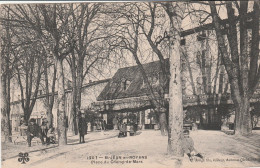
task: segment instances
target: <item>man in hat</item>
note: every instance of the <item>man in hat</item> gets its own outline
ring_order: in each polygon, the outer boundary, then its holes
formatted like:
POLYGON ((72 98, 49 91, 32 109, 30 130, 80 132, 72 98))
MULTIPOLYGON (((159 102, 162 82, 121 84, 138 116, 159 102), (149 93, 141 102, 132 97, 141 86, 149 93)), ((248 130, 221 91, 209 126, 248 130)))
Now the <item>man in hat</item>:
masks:
POLYGON ((32 118, 32 119, 29 120, 29 122, 27 132, 27 136, 28 146, 31 147, 31 140, 35 137, 36 137, 40 138, 43 145, 44 145, 43 136, 42 136, 40 127, 36 124, 36 120, 32 118))
POLYGON ((81 114, 80 114, 78 126, 79 130, 79 135, 80 139, 79 143, 85 143, 84 138, 85 133, 87 132, 86 125, 85 115, 84 111, 81 111, 81 114))
POLYGON ((187 154, 191 162, 192 160, 193 162, 193 157, 196 156, 202 159, 203 159, 203 156, 195 150, 194 145, 194 143, 191 137, 189 137, 189 129, 188 131, 187 129, 183 131, 184 138, 183 141, 183 149, 185 154, 187 154))

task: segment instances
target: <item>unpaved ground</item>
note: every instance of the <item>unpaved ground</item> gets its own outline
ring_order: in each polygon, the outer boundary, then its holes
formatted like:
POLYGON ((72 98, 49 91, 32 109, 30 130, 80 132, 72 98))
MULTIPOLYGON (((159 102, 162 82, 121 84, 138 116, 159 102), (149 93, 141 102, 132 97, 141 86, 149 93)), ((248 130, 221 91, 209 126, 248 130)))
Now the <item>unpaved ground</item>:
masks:
POLYGON ((195 148, 204 155, 205 159, 203 160, 196 159, 191 163, 186 155, 184 158, 174 158, 166 154, 167 148, 167 137, 162 137, 159 131, 147 130, 146 131, 138 132, 138 135, 133 137, 117 138, 117 131, 109 131, 104 134, 99 132, 91 133, 85 136, 86 140, 86 144, 78 144, 78 136, 74 136, 68 137, 68 145, 64 147, 59 147, 55 145, 46 146, 36 145, 30 148, 25 145, 10 145, 2 148, 2 168, 21 167, 60 167, 64 168, 68 167, 116 167, 120 168, 129 167, 155 167, 157 168, 180 167, 253 167, 260 166, 260 131, 254 131, 253 135, 246 137, 227 135, 219 131, 211 131, 199 130, 195 132, 191 132, 191 136, 193 139, 195 144, 195 148), (19 152, 29 152, 30 161, 25 164, 22 164, 17 161, 19 152))

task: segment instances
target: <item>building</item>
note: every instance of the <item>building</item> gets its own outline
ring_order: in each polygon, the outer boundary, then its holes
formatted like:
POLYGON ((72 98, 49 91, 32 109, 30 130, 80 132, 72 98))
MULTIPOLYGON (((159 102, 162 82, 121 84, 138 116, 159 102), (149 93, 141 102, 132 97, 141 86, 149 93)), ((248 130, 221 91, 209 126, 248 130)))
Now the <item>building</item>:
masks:
MULTIPOLYGON (((127 122, 127 119, 132 118, 140 127, 145 128, 152 128, 157 122, 156 116, 153 112, 153 108, 147 95, 149 92, 148 88, 143 79, 143 77, 139 70, 137 66, 132 66, 119 69, 105 87, 98 97, 96 102, 92 104, 95 110, 97 110, 107 117, 107 123, 108 127, 112 128, 114 118, 117 117, 123 118, 123 122, 127 122)), ((160 65, 158 61, 142 65, 145 71, 152 86, 155 93, 159 97, 158 93, 161 88, 161 76, 160 65)))
MULTIPOLYGON (((132 66, 119 69, 112 78, 106 85, 98 97, 96 102, 92 103, 92 109, 99 111, 102 115, 106 116, 108 127, 113 128, 113 118, 118 117, 123 118, 123 122, 127 122, 129 118, 134 120, 141 128, 154 128, 154 125, 158 125, 158 118, 154 112, 153 107, 149 98, 150 93, 139 70, 138 66, 132 66)), ((211 92, 206 93, 202 88, 200 80, 195 83, 196 90, 199 90, 198 94, 196 95, 189 91, 190 84, 183 76, 183 101, 185 116, 201 125, 202 128, 207 129, 220 129, 223 119, 227 119, 227 122, 234 123, 234 113, 231 111, 233 104, 228 86, 227 89, 217 89, 223 91, 214 94, 211 92)), ((159 61, 156 61, 142 65, 150 82, 157 99, 167 99, 168 89, 166 87, 166 95, 160 96, 160 92, 162 80, 162 73, 159 61)), ((260 89, 258 89, 251 100, 252 105, 259 106, 260 89)), ((229 85, 227 80, 221 85, 229 85)), ((168 60, 166 60, 168 67, 169 65, 168 60)), ((199 76, 195 77, 199 79, 199 76)), ((220 83, 218 80, 216 83, 220 83)), ((218 87, 221 87, 219 84, 218 87)))
MULTIPOLYGON (((81 107, 83 109, 87 109, 91 103, 95 102, 97 97, 104 88, 110 79, 104 79, 106 80, 94 81, 90 81, 89 83, 85 84, 82 86, 81 107)), ((18 98, 18 100, 11 102, 10 120, 11 120, 12 131, 18 131, 18 130, 20 123, 21 118, 23 115, 23 110, 21 104, 21 102, 18 98)), ((44 104, 46 98, 46 94, 39 94, 36 100, 36 102, 32 112, 31 117, 36 119, 37 123, 41 123, 42 119, 42 118, 46 118, 46 108, 44 104)), ((69 88, 65 90, 65 111, 66 115, 68 118, 68 122, 69 126, 68 131, 72 131, 73 130, 73 126, 72 121, 73 121, 71 108, 72 100, 71 88, 69 86, 69 88)), ((54 127, 58 126, 57 125, 57 93, 56 91, 54 101, 54 105, 52 111, 53 115, 54 127)))

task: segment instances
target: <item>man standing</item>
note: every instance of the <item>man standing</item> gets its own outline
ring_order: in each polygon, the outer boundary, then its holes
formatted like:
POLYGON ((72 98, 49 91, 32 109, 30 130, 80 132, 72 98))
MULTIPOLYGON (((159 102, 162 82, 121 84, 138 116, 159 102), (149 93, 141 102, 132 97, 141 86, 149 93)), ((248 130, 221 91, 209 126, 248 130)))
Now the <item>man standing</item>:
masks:
POLYGON ((85 115, 84 111, 81 111, 81 114, 79 118, 79 124, 78 122, 79 132, 80 142, 78 143, 85 143, 84 138, 84 136, 87 130, 86 127, 85 115))
POLYGON ((102 128, 105 132, 106 128, 106 121, 104 119, 102 122, 102 128))
POLYGON ((27 136, 28 146, 31 147, 31 141, 34 137, 38 137, 40 138, 43 145, 44 145, 43 137, 42 136, 40 127, 36 124, 36 120, 34 119, 30 119, 28 126, 27 132, 27 136))

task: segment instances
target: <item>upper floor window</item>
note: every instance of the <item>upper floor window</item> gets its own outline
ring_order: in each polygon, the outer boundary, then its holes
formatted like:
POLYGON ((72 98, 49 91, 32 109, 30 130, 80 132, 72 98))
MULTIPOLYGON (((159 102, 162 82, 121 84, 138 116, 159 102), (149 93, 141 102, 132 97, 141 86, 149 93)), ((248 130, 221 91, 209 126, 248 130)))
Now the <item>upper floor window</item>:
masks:
POLYGON ((123 90, 127 90, 131 83, 130 81, 126 79, 122 79, 121 86, 121 87, 123 90))

